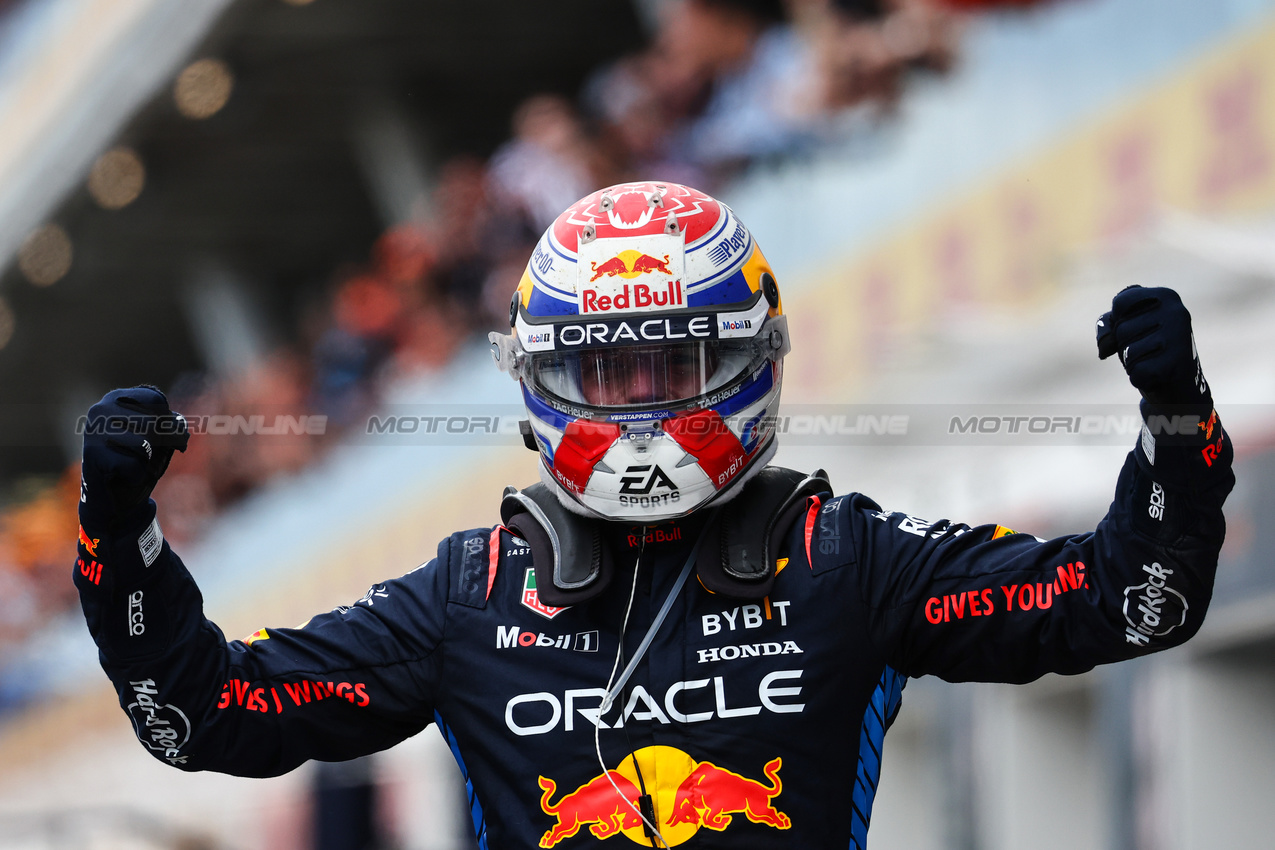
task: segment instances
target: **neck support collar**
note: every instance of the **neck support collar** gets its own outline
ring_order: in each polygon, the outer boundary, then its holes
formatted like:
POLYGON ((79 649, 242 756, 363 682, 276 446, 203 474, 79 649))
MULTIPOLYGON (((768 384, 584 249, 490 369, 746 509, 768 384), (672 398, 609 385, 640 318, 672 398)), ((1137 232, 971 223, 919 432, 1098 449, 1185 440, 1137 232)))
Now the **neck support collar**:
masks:
MULTIPOLYGON (((805 507, 809 496, 831 497, 831 487, 822 469, 810 475, 778 467, 765 467, 743 486, 739 494, 718 509, 718 521, 699 538, 696 568, 700 580, 708 590, 735 598, 759 599, 770 593, 775 579, 775 560, 779 543, 805 507)), ((587 518, 565 509, 555 494, 541 483, 520 491, 507 487, 501 506, 502 523, 529 542, 536 571, 537 593, 545 604, 557 607, 577 605, 593 600, 607 588, 615 571, 613 554, 604 537, 604 521, 587 518)))

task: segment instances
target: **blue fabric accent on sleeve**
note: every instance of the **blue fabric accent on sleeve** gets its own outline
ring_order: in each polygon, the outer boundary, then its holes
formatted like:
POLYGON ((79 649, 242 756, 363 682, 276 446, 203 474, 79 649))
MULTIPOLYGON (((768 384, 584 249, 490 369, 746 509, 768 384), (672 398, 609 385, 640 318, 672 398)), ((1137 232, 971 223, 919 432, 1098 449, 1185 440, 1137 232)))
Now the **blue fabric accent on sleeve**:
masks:
POLYGON ((872 808, 880 776, 881 756, 885 733, 897 714, 907 677, 886 666, 865 712, 863 720, 855 785, 852 797, 851 850, 865 850, 872 808))
POLYGON ((482 805, 477 796, 460 751, 459 746, 452 731, 436 710, 434 716, 436 723, 446 742, 451 750, 465 780, 466 793, 470 806, 470 812, 474 831, 480 850, 488 850, 485 818, 482 805))

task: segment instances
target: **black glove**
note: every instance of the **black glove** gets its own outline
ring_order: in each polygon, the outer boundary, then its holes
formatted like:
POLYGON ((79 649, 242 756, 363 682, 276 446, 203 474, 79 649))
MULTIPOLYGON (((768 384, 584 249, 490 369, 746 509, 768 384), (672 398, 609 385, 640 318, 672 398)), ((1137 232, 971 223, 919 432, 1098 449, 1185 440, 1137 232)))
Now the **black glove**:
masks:
POLYGON ((1191 328, 1190 315, 1176 292, 1167 288, 1145 288, 1135 285, 1122 290, 1113 299, 1112 310, 1099 318, 1097 325, 1097 341, 1100 360, 1118 354, 1133 386, 1139 390, 1148 404, 1155 406, 1178 405, 1206 413, 1212 409, 1211 393, 1202 373, 1191 328))
POLYGON ((147 519, 144 515, 152 490, 169 465, 174 450, 185 451, 190 438, 185 419, 170 409, 165 395, 154 387, 139 386, 111 391, 89 410, 84 429, 81 500, 79 507, 81 526, 91 536, 109 537, 147 519))

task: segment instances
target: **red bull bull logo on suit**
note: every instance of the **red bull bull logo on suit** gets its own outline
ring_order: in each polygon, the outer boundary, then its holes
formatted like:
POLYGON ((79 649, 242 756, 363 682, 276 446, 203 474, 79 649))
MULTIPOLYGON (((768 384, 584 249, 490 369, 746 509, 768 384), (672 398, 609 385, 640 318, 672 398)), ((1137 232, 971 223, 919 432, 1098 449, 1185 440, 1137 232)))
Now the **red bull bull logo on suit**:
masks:
POLYGON ((553 802, 558 789, 553 779, 540 776, 541 810, 557 820, 543 835, 538 846, 549 849, 587 830, 594 838, 605 839, 620 834, 643 846, 651 846, 636 811, 640 794, 636 762, 648 793, 652 795, 657 827, 670 847, 685 843, 702 828, 723 831, 730 827, 736 816, 781 830, 790 829, 791 821, 772 801, 783 792, 779 773, 783 760, 777 756, 760 768, 766 781, 755 780, 707 761, 698 761, 677 748, 658 745, 640 749, 615 768, 591 779, 553 802))

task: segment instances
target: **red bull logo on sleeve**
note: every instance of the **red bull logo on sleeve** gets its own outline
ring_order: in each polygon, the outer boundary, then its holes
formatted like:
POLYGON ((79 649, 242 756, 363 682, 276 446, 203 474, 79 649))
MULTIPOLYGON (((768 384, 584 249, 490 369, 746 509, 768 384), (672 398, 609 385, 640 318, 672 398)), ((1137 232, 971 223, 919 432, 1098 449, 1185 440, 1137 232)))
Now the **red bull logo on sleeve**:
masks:
POLYGON ((550 848, 578 834, 585 827, 598 840, 620 834, 643 846, 651 846, 637 812, 639 795, 638 769, 653 800, 657 828, 670 848, 686 842, 702 828, 725 831, 739 815, 751 822, 785 830, 791 827, 791 819, 775 807, 773 800, 782 793, 781 758, 775 757, 762 767, 765 782, 751 779, 710 762, 700 762, 677 748, 658 745, 640 749, 616 768, 591 779, 552 803, 558 787, 552 779, 540 776, 541 810, 557 820, 538 842, 541 848, 550 848))
POLYGON ((99 557, 95 549, 101 540, 97 538, 89 538, 82 527, 80 525, 78 543, 83 546, 87 553, 94 558, 99 557))

